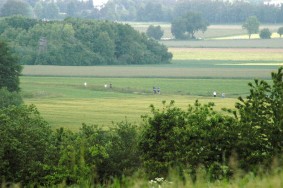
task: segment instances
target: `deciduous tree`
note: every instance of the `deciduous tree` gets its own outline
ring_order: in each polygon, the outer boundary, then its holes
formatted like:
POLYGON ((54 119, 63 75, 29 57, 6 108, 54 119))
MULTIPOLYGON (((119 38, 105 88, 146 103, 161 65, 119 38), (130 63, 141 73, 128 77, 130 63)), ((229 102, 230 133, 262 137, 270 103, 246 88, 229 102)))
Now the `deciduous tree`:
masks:
POLYGON ((32 7, 26 2, 21 0, 7 0, 7 1, 3 6, 1 10, 1 15, 4 16, 20 15, 28 17, 32 17, 33 15, 32 11, 32 7))
POLYGON ((280 35, 280 39, 282 34, 283 34, 283 27, 278 28, 278 31, 276 32, 280 35))
POLYGON ((1 41, 0 42, 0 88, 6 87, 9 91, 18 91, 20 90, 19 83, 19 77, 21 73, 22 68, 20 64, 19 65, 18 60, 12 52, 11 50, 5 42, 1 41))
POLYGON ((254 34, 258 33, 259 29, 260 22, 258 20, 256 16, 251 16, 247 18, 245 22, 242 26, 243 29, 247 30, 249 37, 250 40, 251 35, 254 34))
MULTIPOLYGON (((18 182, 24 185, 30 184, 32 182, 37 183, 44 173, 44 167, 52 157, 52 130, 44 120, 40 117, 39 113, 34 106, 12 106, 0 110, 0 172, 0 176, 9 182, 18 182)), ((1 178, 0 183, 3 182, 1 178)))
POLYGON ((195 34, 198 30, 199 31, 205 32, 207 28, 208 24, 209 26, 208 22, 203 19, 200 13, 198 13, 190 12, 183 16, 174 20, 173 21, 171 24, 171 31, 173 35, 174 35, 176 39, 181 39, 188 38, 195 39, 195 34))
POLYGON ((244 99, 239 96, 239 101, 236 105, 239 115, 239 140, 237 144, 237 152, 242 168, 250 170, 256 165, 266 162, 270 162, 275 155, 281 153, 283 148, 283 141, 281 136, 283 128, 283 67, 280 67, 277 72, 273 72, 271 76, 272 78, 272 85, 263 80, 255 80, 254 83, 249 83, 250 89, 250 94, 244 99))
POLYGON ((0 91, 0 109, 5 108, 11 105, 19 106, 23 102, 21 97, 19 93, 15 92, 10 92, 5 88, 1 88, 0 91))
POLYGON ((150 25, 147 30, 146 33, 148 36, 153 38, 157 40, 160 40, 164 33, 164 32, 161 28, 160 26, 156 26, 150 25))

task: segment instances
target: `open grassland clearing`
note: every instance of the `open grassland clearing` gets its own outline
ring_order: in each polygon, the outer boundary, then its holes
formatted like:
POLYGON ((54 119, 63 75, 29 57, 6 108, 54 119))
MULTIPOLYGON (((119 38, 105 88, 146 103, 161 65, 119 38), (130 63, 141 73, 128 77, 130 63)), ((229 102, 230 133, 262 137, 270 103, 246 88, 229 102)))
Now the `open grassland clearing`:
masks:
POLYGON ((151 97, 137 97, 135 98, 99 99, 74 99, 70 98, 60 99, 43 99, 33 100, 31 99, 25 100, 26 104, 32 104, 36 105, 44 119, 55 129, 62 127, 75 131, 76 131, 81 127, 82 123, 86 123, 89 125, 95 124, 101 126, 99 127, 107 128, 111 127, 113 122, 119 122, 127 120, 132 123, 139 125, 142 121, 141 115, 150 114, 149 104, 153 104, 157 107, 161 107, 162 100, 165 100, 169 102, 174 99, 177 106, 186 109, 189 104, 193 104, 196 99, 199 99, 201 103, 215 102, 217 106, 215 109, 219 110, 223 107, 234 107, 230 104, 234 104, 235 99, 229 98, 223 99, 217 98, 219 99, 196 97, 169 96, 151 97))
POLYGON ((247 82, 250 80, 222 79, 197 79, 143 78, 111 78, 51 77, 37 77, 23 76, 21 79, 22 93, 26 104, 35 104, 38 108, 44 118, 55 128, 64 127, 73 130, 77 130, 83 122, 90 124, 96 124, 106 127, 112 126, 112 121, 117 122, 125 120, 126 117, 131 122, 142 123, 141 115, 149 114, 150 110, 149 105, 153 104, 161 108, 161 102, 174 100, 177 106, 185 109, 189 104, 193 104, 198 98, 201 103, 215 102, 217 111, 224 107, 233 108, 236 100, 237 96, 247 94, 247 82), (152 86, 160 87, 161 94, 153 94, 152 86), (214 90, 218 92, 218 98, 211 97, 214 90), (113 89, 103 87, 104 85, 112 83, 113 89), (225 99, 220 96, 222 92, 225 92, 225 99), (87 84, 86 88, 84 85, 85 81, 87 84))
POLYGON ((22 95, 26 104, 35 104, 38 108, 44 118, 55 128, 64 127, 73 130, 78 130, 82 123, 92 124, 96 124, 106 127, 112 126, 112 121, 117 122, 125 120, 125 118, 131 122, 142 123, 140 116, 150 112, 149 104, 153 104, 160 108, 163 100, 169 101, 173 100, 176 101, 176 106, 183 108, 187 108, 188 104, 193 104, 195 100, 199 99, 201 103, 215 102, 217 111, 224 107, 233 108, 238 96, 244 96, 249 93, 247 84, 255 78, 266 79, 270 79, 270 73, 277 70, 278 66, 282 65, 283 57, 283 49, 257 49, 239 48, 235 49, 211 48, 196 49, 186 48, 169 48, 174 56, 172 64, 154 65, 136 65, 106 66, 79 67, 71 66, 24 66, 23 75, 21 78, 22 95), (153 86, 161 88, 161 95, 153 94, 153 86), (213 91, 217 91, 218 97, 214 98, 212 96, 213 91), (221 93, 225 93, 225 98, 220 97, 221 93), (108 88, 111 82, 112 88, 108 88), (87 83, 86 87, 83 83, 87 83))

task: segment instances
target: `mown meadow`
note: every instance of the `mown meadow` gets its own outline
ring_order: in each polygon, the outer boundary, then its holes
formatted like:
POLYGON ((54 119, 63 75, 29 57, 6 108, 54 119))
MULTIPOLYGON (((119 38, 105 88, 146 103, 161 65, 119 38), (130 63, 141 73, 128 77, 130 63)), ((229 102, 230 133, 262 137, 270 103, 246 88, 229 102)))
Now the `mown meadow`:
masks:
MULTIPOLYGON (((270 73, 283 65, 283 50, 279 48, 196 48, 171 47, 168 50, 173 53, 173 60, 171 64, 156 65, 108 66, 81 67, 69 66, 25 66, 21 80, 22 93, 27 104, 35 104, 44 117, 54 128, 65 127, 72 130, 76 130, 80 127, 82 123, 95 124, 108 128, 114 122, 118 122, 126 119, 131 122, 142 123, 141 115, 148 114, 150 103, 160 107, 162 101, 166 101, 175 100, 177 105, 185 109, 197 99, 204 103, 215 102, 217 111, 224 107, 233 108, 238 96, 245 96, 248 92, 248 85, 254 78, 265 79, 270 79, 270 73), (153 94, 153 87, 160 87, 161 94, 153 94), (213 91, 218 92, 218 97, 214 98, 212 96, 213 91), (108 88, 111 82, 113 88, 108 88), (225 97, 220 97, 223 92, 225 97), (86 87, 83 83, 87 83, 86 87)), ((238 42, 236 39, 229 42, 238 42)))
POLYGON ((237 95, 245 95, 247 90, 247 80, 231 79, 224 80, 220 79, 204 79, 158 78, 83 78, 79 77, 75 78, 63 77, 22 77, 21 82, 24 96, 26 104, 35 104, 38 108, 42 115, 54 128, 65 127, 72 130, 77 130, 81 125, 81 123, 96 124, 106 126, 111 126, 112 121, 118 122, 126 119, 131 122, 141 122, 140 116, 149 112, 149 104, 160 106, 163 100, 169 101, 174 99, 177 105, 186 108, 188 104, 192 104, 197 99, 205 103, 210 102, 215 102, 219 111, 223 106, 232 107, 237 95), (215 99, 211 96, 214 90, 220 92, 225 92, 225 98, 218 97, 215 99), (161 94, 153 94, 153 86, 161 87, 161 94), (112 89, 103 86, 112 82, 112 89), (84 85, 85 81, 87 84, 86 88, 84 85), (234 87, 229 86, 234 85, 234 87))

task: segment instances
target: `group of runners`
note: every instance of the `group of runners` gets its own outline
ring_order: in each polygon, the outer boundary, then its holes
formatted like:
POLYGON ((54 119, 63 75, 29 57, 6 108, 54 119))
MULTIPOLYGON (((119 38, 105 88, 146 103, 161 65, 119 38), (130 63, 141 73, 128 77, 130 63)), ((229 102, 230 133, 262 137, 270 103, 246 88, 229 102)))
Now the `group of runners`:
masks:
POLYGON ((153 93, 156 94, 160 94, 160 87, 155 87, 154 85, 153 89, 153 93))
MULTIPOLYGON (((217 97, 217 92, 215 90, 213 93, 214 98, 215 97, 217 97)), ((222 93, 221 96, 223 99, 225 97, 225 93, 222 93)))

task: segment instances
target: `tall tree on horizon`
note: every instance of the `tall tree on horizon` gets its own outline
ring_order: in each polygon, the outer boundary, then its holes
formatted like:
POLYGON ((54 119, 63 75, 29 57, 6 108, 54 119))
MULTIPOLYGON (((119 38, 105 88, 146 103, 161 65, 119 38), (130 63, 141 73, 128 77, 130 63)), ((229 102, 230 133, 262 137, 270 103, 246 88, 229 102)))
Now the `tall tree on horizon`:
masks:
POLYGON ((257 18, 256 16, 251 16, 247 18, 245 22, 242 26, 243 29, 247 30, 249 36, 249 40, 251 36, 253 34, 255 34, 259 32, 259 27, 260 23, 257 18))

